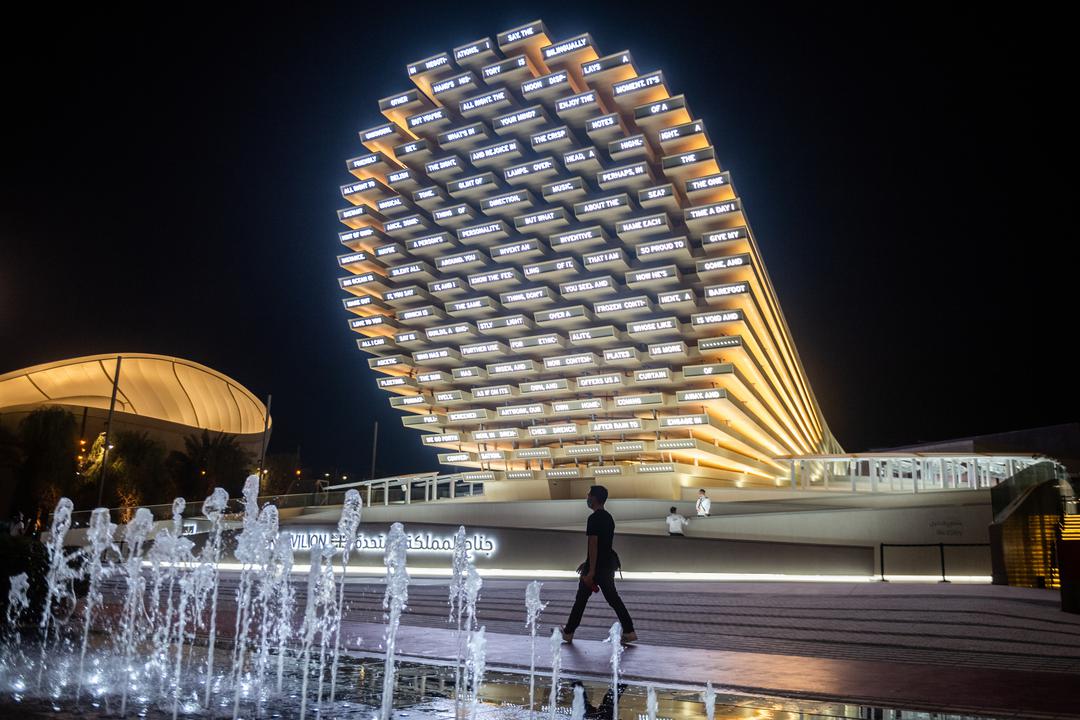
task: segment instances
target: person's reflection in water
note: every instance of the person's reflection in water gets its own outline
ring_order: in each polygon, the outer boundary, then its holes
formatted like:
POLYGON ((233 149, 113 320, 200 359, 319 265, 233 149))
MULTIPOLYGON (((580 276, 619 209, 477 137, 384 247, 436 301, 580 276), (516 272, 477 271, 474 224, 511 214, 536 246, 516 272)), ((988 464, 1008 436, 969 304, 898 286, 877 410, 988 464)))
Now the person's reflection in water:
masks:
MULTIPOLYGON (((582 686, 585 706, 585 718, 599 720, 614 720, 614 696, 611 688, 609 687, 598 706, 592 706, 589 701, 588 691, 580 681, 573 681, 573 687, 582 686)), ((627 687, 627 684, 619 684, 618 689, 619 698, 621 699, 627 687)))

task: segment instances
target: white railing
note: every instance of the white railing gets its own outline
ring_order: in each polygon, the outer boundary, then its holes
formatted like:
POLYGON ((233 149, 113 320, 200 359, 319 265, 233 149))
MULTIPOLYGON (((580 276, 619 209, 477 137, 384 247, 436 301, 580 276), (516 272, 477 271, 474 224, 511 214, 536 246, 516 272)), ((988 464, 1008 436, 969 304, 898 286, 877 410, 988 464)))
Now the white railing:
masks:
POLYGON ((359 490, 367 506, 377 505, 408 504, 415 502, 428 502, 438 500, 451 500, 461 497, 473 497, 483 495, 485 479, 490 479, 491 473, 482 471, 471 473, 438 474, 434 472, 400 476, 394 476, 330 486, 327 491, 338 491, 353 487, 359 490))
POLYGON ((1024 469, 1040 463, 1050 463, 1060 469, 1060 465, 1050 458, 1034 455, 950 454, 934 453, 895 453, 886 452, 788 457, 780 459, 789 464, 791 488, 862 492, 916 493, 926 491, 989 489, 1024 469))

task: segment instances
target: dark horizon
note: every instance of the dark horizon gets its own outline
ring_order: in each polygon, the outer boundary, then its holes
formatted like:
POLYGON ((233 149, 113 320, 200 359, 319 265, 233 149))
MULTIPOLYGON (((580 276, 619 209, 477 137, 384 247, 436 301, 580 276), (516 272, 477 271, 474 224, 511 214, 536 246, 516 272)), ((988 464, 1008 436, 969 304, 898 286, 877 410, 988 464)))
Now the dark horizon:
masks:
POLYGON ((407 88, 405 64, 540 17, 559 40, 588 31, 606 54, 628 48, 642 72, 662 68, 670 85, 708 125, 722 167, 731 170, 823 414, 845 450, 858 451, 1076 421, 1078 390, 1066 345, 1076 304, 1064 185, 1054 176, 1064 150, 1058 118, 1046 106, 1066 90, 1064 46, 1048 18, 989 17, 938 5, 903 9, 723 7, 711 18, 674 13, 646 23, 626 3, 522 10, 516 5, 434 4, 383 20, 353 5, 271 10, 163 8, 97 8, 9 27, 5 61, 13 73, 5 116, 9 145, 0 206, 0 373, 62 358, 119 351, 160 353, 197 361, 227 374, 261 397, 273 393, 273 453, 302 449, 305 465, 367 473, 373 420, 380 421, 379 475, 436 468, 435 451, 423 449, 375 385, 341 307, 335 259, 345 159, 363 153, 356 131, 380 123, 376 100, 407 88))

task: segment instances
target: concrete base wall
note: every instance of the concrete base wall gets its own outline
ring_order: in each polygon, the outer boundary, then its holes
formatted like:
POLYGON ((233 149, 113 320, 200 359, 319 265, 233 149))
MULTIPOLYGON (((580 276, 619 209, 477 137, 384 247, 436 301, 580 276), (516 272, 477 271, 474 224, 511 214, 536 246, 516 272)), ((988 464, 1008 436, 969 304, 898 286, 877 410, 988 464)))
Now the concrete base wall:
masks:
MULTIPOLYGON (((880 543, 930 543, 932 547, 885 549, 887 574, 932 577, 940 573, 939 543, 987 543, 991 512, 988 491, 965 491, 900 495, 836 494, 817 491, 712 490, 713 517, 695 518, 693 500, 645 499, 613 499, 607 504, 617 523, 617 545, 627 570, 653 571, 824 574, 879 574, 880 543), (672 506, 691 519, 686 538, 669 538, 663 520, 672 506)), ((469 498, 438 502, 365 507, 362 528, 367 534, 381 532, 393 522, 403 522, 411 534, 426 528, 442 537, 451 537, 458 525, 465 525, 470 534, 491 531, 513 553, 500 553, 498 562, 483 561, 487 567, 572 570, 584 556, 584 526, 590 511, 582 499, 497 502, 489 496, 484 502, 469 498)), ((332 530, 340 517, 341 506, 286 508, 281 515, 284 528, 332 530)), ((989 548, 946 548, 946 572, 952 576, 990 576, 989 548)), ((69 536, 70 544, 81 544, 86 530, 78 527, 69 536)), ((370 555, 359 564, 381 564, 381 555, 370 555)), ((536 494, 543 494, 545 481, 534 481, 536 494)), ((446 558, 426 556, 438 565, 446 558)), ((416 562, 427 562, 421 553, 416 562)))
POLYGON ((507 502, 566 499, 570 497, 571 489, 571 482, 564 480, 516 480, 493 483, 487 483, 484 488, 484 502, 502 503, 507 502))
POLYGON ((604 477, 601 482, 594 478, 553 480, 510 480, 486 483, 481 501, 494 503, 519 501, 584 499, 592 485, 600 483, 607 487, 612 498, 676 500, 683 499, 685 494, 683 486, 687 481, 687 476, 669 475, 652 476, 604 477))
MULTIPOLYGON (((713 517, 696 519, 693 500, 612 499, 607 508, 615 516, 620 536, 638 535, 667 536, 664 519, 672 505, 691 520, 687 533, 688 538, 856 546, 874 548, 874 572, 880 572, 878 546, 883 543, 985 543, 989 541, 990 503, 988 491, 957 491, 900 495, 837 494, 817 491, 711 489, 713 517)), ((433 523, 473 527, 490 526, 567 530, 580 532, 590 511, 582 500, 499 502, 462 501, 364 508, 365 522, 433 523)), ((940 572, 939 549, 935 548, 886 548, 886 569, 890 574, 932 576, 940 572)), ((989 576, 990 572, 989 548, 946 548, 946 569, 949 575, 989 576)), ((337 521, 337 507, 317 512, 310 508, 303 516, 306 520, 337 521)))
MULTIPOLYGON (((740 573, 757 574, 868 576, 873 572, 873 548, 856 546, 693 538, 676 538, 617 533, 614 546, 621 558, 624 572, 740 573)), ((471 524, 467 531, 469 539, 477 539, 493 548, 490 554, 476 553, 474 558, 477 568, 530 571, 573 571, 586 557, 586 539, 583 528, 573 531, 546 530, 471 524)), ((406 527, 407 534, 417 538, 417 545, 448 543, 457 526, 411 522, 406 527)), ((449 568, 452 559, 447 552, 409 552, 409 566, 416 568, 449 568)), ((302 537, 307 533, 336 532, 336 523, 304 521, 302 516, 283 524, 282 528, 302 537)), ((352 562, 356 565, 367 566, 382 564, 381 550, 355 552, 352 562)), ((388 531, 389 525, 366 518, 361 529, 366 537, 375 538, 388 531)), ((307 551, 299 548, 296 553, 301 562, 307 551)))
MULTIPOLYGON (((992 517, 989 504, 893 508, 865 508, 819 509, 789 512, 759 512, 743 515, 724 515, 707 518, 692 518, 692 535, 704 537, 735 537, 746 539, 792 542, 797 541, 848 544, 909 543, 989 543, 988 527, 992 517)), ((641 520, 621 526, 626 532, 649 529, 641 520)))
POLYGON ((570 499, 579 499, 583 502, 591 486, 601 484, 607 488, 611 498, 626 498, 672 500, 680 499, 679 476, 674 475, 653 476, 605 477, 601 480, 591 478, 571 481, 570 499))
MULTIPOLYGON (((893 497, 876 506, 854 506, 834 508, 808 506, 797 510, 782 508, 769 512, 759 508, 741 515, 727 507, 729 513, 706 518, 692 518, 688 531, 690 536, 765 541, 867 545, 880 548, 881 544, 989 543, 989 526, 992 516, 988 493, 980 492, 971 497, 946 497, 941 493, 937 499, 922 497, 905 506, 898 505, 893 497)), ((936 547, 885 547, 886 572, 893 575, 934 575, 940 572, 940 550, 936 547)), ((989 547, 953 547, 945 549, 946 571, 949 575, 989 576, 991 571, 989 547)), ((622 532, 663 533, 667 530, 659 521, 641 519, 620 523, 622 532)), ((880 553, 875 559, 875 571, 880 573, 880 553)))
MULTIPOLYGON (((451 501, 364 507, 363 512, 364 521, 388 523, 398 521, 406 523, 427 523, 474 526, 522 527, 546 529, 582 529, 590 512, 582 495, 582 499, 564 500, 535 500, 500 502, 486 501, 477 502, 467 498, 451 501)), ((627 520, 661 519, 673 503, 665 500, 611 500, 607 506, 620 524, 627 520)), ((340 513, 340 506, 321 508, 305 508, 301 516, 310 521, 336 521, 340 513)), ((692 511, 692 504, 681 503, 685 512, 692 511)))

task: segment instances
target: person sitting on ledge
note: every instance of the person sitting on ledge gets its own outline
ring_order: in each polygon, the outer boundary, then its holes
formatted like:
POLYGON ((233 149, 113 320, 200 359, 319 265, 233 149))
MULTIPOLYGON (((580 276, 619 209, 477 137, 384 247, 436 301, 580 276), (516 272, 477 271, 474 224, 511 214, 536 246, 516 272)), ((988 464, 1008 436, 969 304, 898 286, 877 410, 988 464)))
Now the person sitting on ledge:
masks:
POLYGON ((677 507, 670 507, 670 513, 665 519, 667 524, 669 536, 684 536, 684 530, 689 523, 688 519, 677 512, 677 507))

